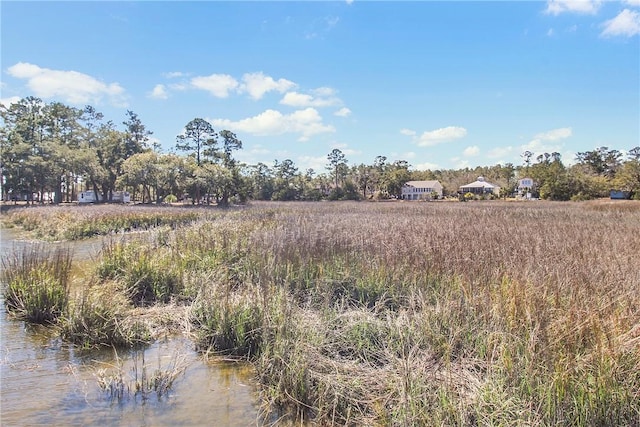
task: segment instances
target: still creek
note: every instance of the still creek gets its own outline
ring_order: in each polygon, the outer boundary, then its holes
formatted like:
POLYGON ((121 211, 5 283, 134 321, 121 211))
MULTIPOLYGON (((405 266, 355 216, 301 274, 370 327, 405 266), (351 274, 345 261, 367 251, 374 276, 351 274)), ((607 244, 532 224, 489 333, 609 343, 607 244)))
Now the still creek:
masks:
MULTIPOLYGON (((0 426, 62 425, 183 426, 248 426, 260 424, 255 385, 252 381, 252 370, 248 365, 208 361, 194 351, 194 344, 181 336, 158 341, 143 350, 121 351, 117 354, 112 350, 81 351, 60 340, 51 329, 27 324, 8 317, 3 299, 0 304, 0 426), (121 372, 126 383, 131 383, 139 377, 143 365, 149 373, 159 369, 166 369, 179 360, 184 369, 167 394, 159 396, 152 392, 143 397, 132 391, 119 400, 99 387, 98 378, 102 369, 112 373, 121 372)), ((102 244, 101 238, 70 243, 76 261, 89 261, 96 256, 102 244)), ((6 256, 34 242, 19 239, 13 230, 0 230, 0 255, 6 256)))

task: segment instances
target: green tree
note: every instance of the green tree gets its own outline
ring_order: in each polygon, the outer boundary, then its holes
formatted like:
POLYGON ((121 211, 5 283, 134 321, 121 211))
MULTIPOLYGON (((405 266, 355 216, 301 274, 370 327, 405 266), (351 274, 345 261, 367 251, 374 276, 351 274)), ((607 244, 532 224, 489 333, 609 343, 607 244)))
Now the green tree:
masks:
POLYGON ((252 198, 259 200, 271 200, 274 192, 274 178, 272 169, 267 165, 263 163, 258 163, 258 164, 251 166, 248 173, 250 182, 250 194, 252 198))
POLYGON ((624 162, 623 162, 616 175, 614 185, 619 189, 631 192, 634 198, 640 198, 640 147, 635 147, 628 152, 628 159, 624 162))
POLYGON ((177 136, 176 149, 186 152, 194 157, 198 166, 202 164, 202 159, 208 157, 213 159, 217 150, 217 135, 212 125, 202 118, 195 118, 186 125, 183 133, 177 136))
MULTIPOLYGON (((148 148, 148 144, 149 138, 154 132, 147 130, 145 126, 140 119, 137 114, 130 110, 127 110, 127 119, 123 123, 125 126, 125 154, 128 157, 141 152, 148 148)), ((155 146, 154 149, 158 149, 160 147, 155 146)))
POLYGON ((411 176, 408 162, 404 160, 398 160, 387 167, 383 176, 381 189, 389 195, 397 198, 401 197, 402 186, 408 181, 410 180, 411 176))
POLYGON ((578 162, 589 167, 594 174, 606 176, 608 178, 613 178, 621 164, 622 153, 617 150, 611 150, 607 147, 603 146, 591 151, 579 152, 576 157, 578 162))
POLYGON ((220 204, 224 205, 228 205, 230 197, 234 194, 239 194, 242 187, 242 178, 237 163, 232 154, 233 152, 242 148, 242 141, 240 141, 234 133, 227 130, 222 130, 219 135, 222 140, 222 148, 216 156, 222 161, 222 166, 227 169, 228 173, 232 178, 229 180, 225 179, 220 200, 220 204))
POLYGON ((285 201, 298 200, 300 197, 300 193, 299 189, 295 184, 295 179, 298 174, 298 170, 293 161, 289 159, 286 159, 281 162, 275 159, 273 168, 275 177, 274 184, 274 191, 272 197, 273 200, 280 200, 285 201))
MULTIPOLYGON (((186 125, 183 133, 177 136, 176 148, 187 153, 195 158, 197 168, 202 166, 202 160, 208 158, 212 160, 216 157, 217 151, 217 135, 212 125, 202 118, 195 118, 186 125)), ((200 203, 200 185, 205 175, 203 171, 198 171, 197 176, 194 176, 195 193, 194 202, 200 203)))
POLYGON ((334 178, 335 188, 337 189, 339 186, 339 181, 344 178, 344 174, 347 161, 345 156, 343 152, 336 148, 329 153, 327 157, 329 161, 329 165, 327 169, 333 172, 334 178))

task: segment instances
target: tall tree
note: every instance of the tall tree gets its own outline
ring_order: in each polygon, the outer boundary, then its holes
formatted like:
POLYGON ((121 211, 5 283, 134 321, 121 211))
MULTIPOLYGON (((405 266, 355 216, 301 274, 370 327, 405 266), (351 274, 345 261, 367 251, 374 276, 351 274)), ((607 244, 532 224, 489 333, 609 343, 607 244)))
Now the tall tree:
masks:
POLYGON ((209 157, 213 158, 216 152, 217 146, 217 135, 212 125, 202 118, 195 118, 186 125, 183 133, 177 136, 176 149, 184 151, 195 157, 197 166, 200 166, 203 158, 209 157))
POLYGON ((609 147, 604 146, 590 151, 580 152, 575 156, 578 162, 589 167, 594 174, 605 176, 609 178, 613 178, 617 170, 621 164, 622 153, 617 150, 609 150, 609 147))
POLYGON ((338 189, 341 175, 340 171, 343 166, 346 166, 347 162, 346 158, 343 152, 336 148, 331 151, 327 156, 329 163, 328 169, 333 172, 334 176, 335 188, 338 189))
POLYGON ((127 120, 123 121, 125 128, 125 153, 128 157, 141 152, 148 148, 148 144, 149 138, 154 132, 147 130, 146 126, 141 121, 137 114, 130 110, 127 110, 127 120))
POLYGON ((223 166, 227 168, 231 168, 235 166, 236 162, 232 155, 233 151, 237 150, 242 149, 242 143, 233 132, 226 130, 219 131, 219 135, 222 140, 222 151, 216 155, 221 159, 223 166))

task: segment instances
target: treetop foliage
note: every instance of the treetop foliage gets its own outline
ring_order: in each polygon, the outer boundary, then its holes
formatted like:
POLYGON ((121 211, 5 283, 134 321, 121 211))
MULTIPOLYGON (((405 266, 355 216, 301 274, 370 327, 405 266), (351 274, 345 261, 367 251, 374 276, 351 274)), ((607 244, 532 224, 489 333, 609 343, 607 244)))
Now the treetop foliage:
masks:
POLYGON ((526 189, 535 197, 553 200, 579 200, 607 196, 612 188, 640 197, 640 147, 633 147, 625 153, 605 146, 576 154, 576 164, 569 167, 564 164, 559 153, 544 153, 537 155, 529 151, 522 152, 522 165, 507 164, 454 170, 415 171, 406 160, 389 161, 386 156, 374 156, 371 164, 350 164, 342 150, 334 149, 327 155, 326 174, 309 169, 301 172, 291 159, 275 159, 272 165, 261 163, 250 165, 239 162, 233 155, 244 146, 236 134, 228 130, 217 131, 205 119, 195 118, 186 124, 182 133, 176 137, 175 153, 162 153, 157 143, 150 144, 152 133, 135 112, 128 110, 120 130, 91 105, 80 109, 57 102, 46 103, 35 97, 28 97, 8 106, 0 106, 0 164, 2 176, 2 200, 50 201, 57 203, 76 200, 80 191, 93 191, 97 200, 111 200, 118 189, 132 192, 133 199, 148 203, 160 203, 166 198, 189 199, 194 203, 212 203, 225 204, 249 200, 299 200, 393 198, 401 196, 402 185, 411 180, 439 180, 447 195, 456 196, 459 188, 481 176, 501 187, 501 197, 516 194, 519 178, 533 178, 534 187, 526 189))

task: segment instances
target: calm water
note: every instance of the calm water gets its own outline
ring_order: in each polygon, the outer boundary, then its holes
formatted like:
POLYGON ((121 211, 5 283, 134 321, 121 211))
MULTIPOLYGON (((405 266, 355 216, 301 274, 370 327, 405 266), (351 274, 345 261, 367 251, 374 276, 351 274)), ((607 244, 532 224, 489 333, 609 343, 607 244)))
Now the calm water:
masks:
MULTIPOLYGON (((0 425, 5 426, 46 425, 201 426, 247 426, 260 424, 251 369, 247 365, 209 362, 203 360, 193 349, 193 344, 186 339, 176 338, 156 343, 143 351, 130 351, 115 355, 112 350, 106 351, 81 352, 62 342, 47 328, 33 326, 7 318, 4 301, 0 301, 0 425), (132 385, 144 366, 149 374, 158 369, 166 369, 179 361, 187 368, 176 380, 168 395, 158 396, 152 392, 145 398, 130 392, 120 401, 98 387, 97 374, 102 370, 114 374, 121 372, 125 383, 132 385)), ((17 240, 12 230, 2 230, 0 248, 2 256, 33 243, 17 240)), ((74 254, 79 259, 91 259, 102 245, 100 239, 73 243, 74 254)))

